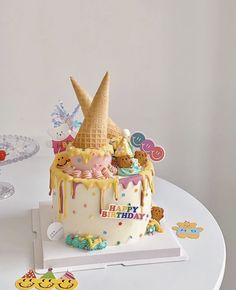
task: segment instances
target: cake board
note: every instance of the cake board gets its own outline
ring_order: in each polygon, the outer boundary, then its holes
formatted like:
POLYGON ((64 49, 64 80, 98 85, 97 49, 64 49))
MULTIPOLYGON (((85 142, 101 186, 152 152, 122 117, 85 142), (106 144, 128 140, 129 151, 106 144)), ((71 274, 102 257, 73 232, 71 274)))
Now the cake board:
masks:
POLYGON ((126 266, 155 263, 184 261, 188 259, 188 255, 179 243, 174 235, 166 226, 164 222, 162 223, 163 233, 151 235, 147 235, 137 241, 138 240, 131 240, 126 245, 110 246, 102 250, 94 251, 87 251, 70 247, 65 244, 64 239, 57 241, 50 241, 47 236, 46 232, 49 225, 52 222, 51 217, 51 206, 50 202, 39 202, 39 209, 32 209, 32 229, 35 234, 34 245, 34 255, 35 269, 37 273, 44 273, 46 269, 52 267, 55 272, 62 272, 68 270, 72 271, 105 268, 112 265, 121 265, 126 266))

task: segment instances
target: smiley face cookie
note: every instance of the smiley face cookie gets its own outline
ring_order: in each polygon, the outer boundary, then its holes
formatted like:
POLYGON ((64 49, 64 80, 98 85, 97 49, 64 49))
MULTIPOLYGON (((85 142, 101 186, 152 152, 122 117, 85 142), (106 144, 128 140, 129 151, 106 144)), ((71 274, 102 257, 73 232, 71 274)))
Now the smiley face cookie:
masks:
POLYGON ((148 160, 147 155, 147 153, 143 151, 139 150, 138 149, 135 153, 134 157, 137 159, 138 159, 139 164, 142 166, 146 166, 148 160))
POLYGON ((29 270, 24 276, 21 277, 23 278, 18 279, 15 283, 16 288, 21 289, 19 290, 31 289, 35 287, 35 283, 37 279, 33 270, 29 270))
POLYGON ((67 153, 64 152, 62 153, 57 154, 57 158, 55 159, 56 165, 58 168, 62 168, 65 167, 65 166, 70 164, 70 159, 67 153))
POLYGON ((57 283, 56 277, 54 275, 51 268, 49 268, 47 273, 42 276, 41 278, 37 279, 36 283, 35 288, 39 290, 46 290, 44 289, 50 290, 56 287, 57 283))
POLYGON ((152 206, 151 213, 152 219, 156 220, 157 222, 161 222, 160 221, 164 216, 164 209, 160 207, 156 206, 152 206))
POLYGON ((133 163, 132 158, 128 155, 123 156, 117 157, 117 161, 118 167, 123 168, 131 168, 133 163))
POLYGON ((57 282, 56 289, 61 290, 68 289, 72 290, 76 288, 77 288, 78 284, 78 281, 77 281, 72 273, 67 271, 62 277, 57 280, 57 282))

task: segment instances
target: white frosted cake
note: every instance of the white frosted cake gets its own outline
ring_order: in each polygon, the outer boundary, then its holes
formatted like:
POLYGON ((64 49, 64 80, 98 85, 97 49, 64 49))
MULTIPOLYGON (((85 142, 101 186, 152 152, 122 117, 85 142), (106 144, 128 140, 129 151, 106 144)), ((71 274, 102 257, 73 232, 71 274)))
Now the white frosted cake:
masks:
POLYGON ((74 79, 71 80, 84 115, 84 120, 73 142, 69 144, 64 152, 57 153, 50 170, 50 193, 52 197, 52 205, 53 219, 63 224, 66 241, 68 245, 89 250, 96 250, 115 245, 127 243, 131 239, 138 239, 147 233, 155 231, 161 232, 159 221, 164 211, 154 211, 161 208, 152 209, 153 180, 154 172, 153 166, 146 153, 140 150, 135 151, 130 141, 130 137, 127 130, 123 131, 108 117, 109 85, 109 76, 107 72, 93 99, 82 89, 74 79))

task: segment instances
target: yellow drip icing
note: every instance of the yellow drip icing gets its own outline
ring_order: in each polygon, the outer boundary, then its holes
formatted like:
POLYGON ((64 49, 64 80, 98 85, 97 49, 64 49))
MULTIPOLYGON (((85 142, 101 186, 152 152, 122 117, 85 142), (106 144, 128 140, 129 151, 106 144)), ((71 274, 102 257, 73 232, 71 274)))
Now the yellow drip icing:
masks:
POLYGON ((100 188, 100 210, 104 209, 104 189, 102 188, 100 188))
POLYGON ((115 196, 115 200, 118 200, 118 189, 119 181, 116 177, 114 184, 113 182, 113 188, 115 196))
POLYGON ((141 204, 141 211, 143 211, 144 201, 144 197, 146 190, 146 175, 144 173, 140 173, 141 177, 142 175, 142 181, 141 179, 142 184, 141 195, 140 206, 141 204))
POLYGON ((63 210, 64 216, 65 218, 67 214, 67 195, 66 186, 66 182, 63 182, 63 188, 64 202, 63 206, 64 206, 63 210))
MULTIPOLYGON (((59 194, 58 195, 58 212, 60 212, 61 205, 60 202, 61 204, 60 198, 60 194, 59 194)), ((57 190, 58 194, 60 191, 60 183, 57 182, 57 190)))
POLYGON ((154 193, 154 188, 153 177, 148 174, 149 175, 146 175, 148 182, 150 188, 152 193, 154 193))
MULTIPOLYGON (((51 185, 52 191, 57 189, 58 195, 58 213, 61 207, 60 192, 60 183, 63 182, 62 187, 64 198, 63 208, 63 212, 64 218, 67 214, 67 207, 68 201, 67 186, 70 186, 71 194, 73 194, 73 182, 83 184, 87 189, 94 188, 99 188, 100 192, 100 209, 104 209, 104 193, 107 189, 112 188, 114 193, 115 200, 118 200, 118 193, 119 179, 118 177, 106 179, 89 179, 75 178, 65 173, 60 169, 56 168, 57 160, 57 156, 55 156, 55 159, 50 169, 51 179, 51 185)), ((142 185, 140 201, 141 207, 141 211, 143 211, 144 201, 144 196, 147 189, 147 183, 146 178, 147 180, 152 192, 154 192, 153 180, 152 176, 154 171, 152 163, 148 161, 147 165, 144 169, 140 174, 142 177, 142 185)), ((61 220, 62 214, 59 213, 58 216, 59 220, 61 220)))
MULTIPOLYGON (((56 185, 58 194, 59 192, 58 197, 58 220, 61 221, 62 219, 62 215, 60 211, 61 207, 61 201, 62 203, 60 196, 60 180, 59 182, 57 178, 56 185)), ((54 179, 54 183, 55 185, 55 181, 54 179)))
MULTIPOLYGON (((143 179, 145 178, 146 179, 147 177, 148 183, 152 193, 155 193, 154 189, 154 185, 153 178, 155 172, 154 169, 152 162, 148 161, 147 165, 143 171, 139 174, 142 175, 143 179)), ((146 188, 145 189, 146 191, 146 188)))
POLYGON ((72 198, 73 195, 73 182, 71 182, 70 187, 70 194, 72 198))

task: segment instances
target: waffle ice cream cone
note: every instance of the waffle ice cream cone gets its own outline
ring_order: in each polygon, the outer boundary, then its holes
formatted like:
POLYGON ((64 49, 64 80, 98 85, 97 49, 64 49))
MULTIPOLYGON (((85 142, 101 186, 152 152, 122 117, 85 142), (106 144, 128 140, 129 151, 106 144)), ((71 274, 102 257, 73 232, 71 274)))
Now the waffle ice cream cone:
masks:
POLYGON ((109 139, 115 138, 116 137, 120 137, 122 135, 122 131, 121 130, 112 120, 113 119, 108 118, 108 124, 107 135, 109 139))
MULTIPOLYGON (((71 77, 70 79, 76 95, 81 107, 84 117, 87 115, 89 108, 92 102, 92 98, 89 95, 86 90, 85 90, 80 86, 76 80, 71 77)), ((108 118, 107 133, 107 137, 110 139, 121 136, 121 129, 111 120, 113 119, 108 118)))
POLYGON ((109 91, 109 75, 110 74, 106 73, 101 83, 91 104, 79 131, 77 134, 73 144, 75 147, 84 149, 89 148, 95 148, 97 149, 107 145, 108 143, 107 135, 108 115, 109 91))
POLYGON ((78 100, 79 103, 81 107, 81 109, 85 118, 86 114, 87 115, 89 108, 92 102, 92 98, 89 95, 86 90, 81 87, 75 79, 72 78, 74 77, 70 77, 71 82, 78 100))

